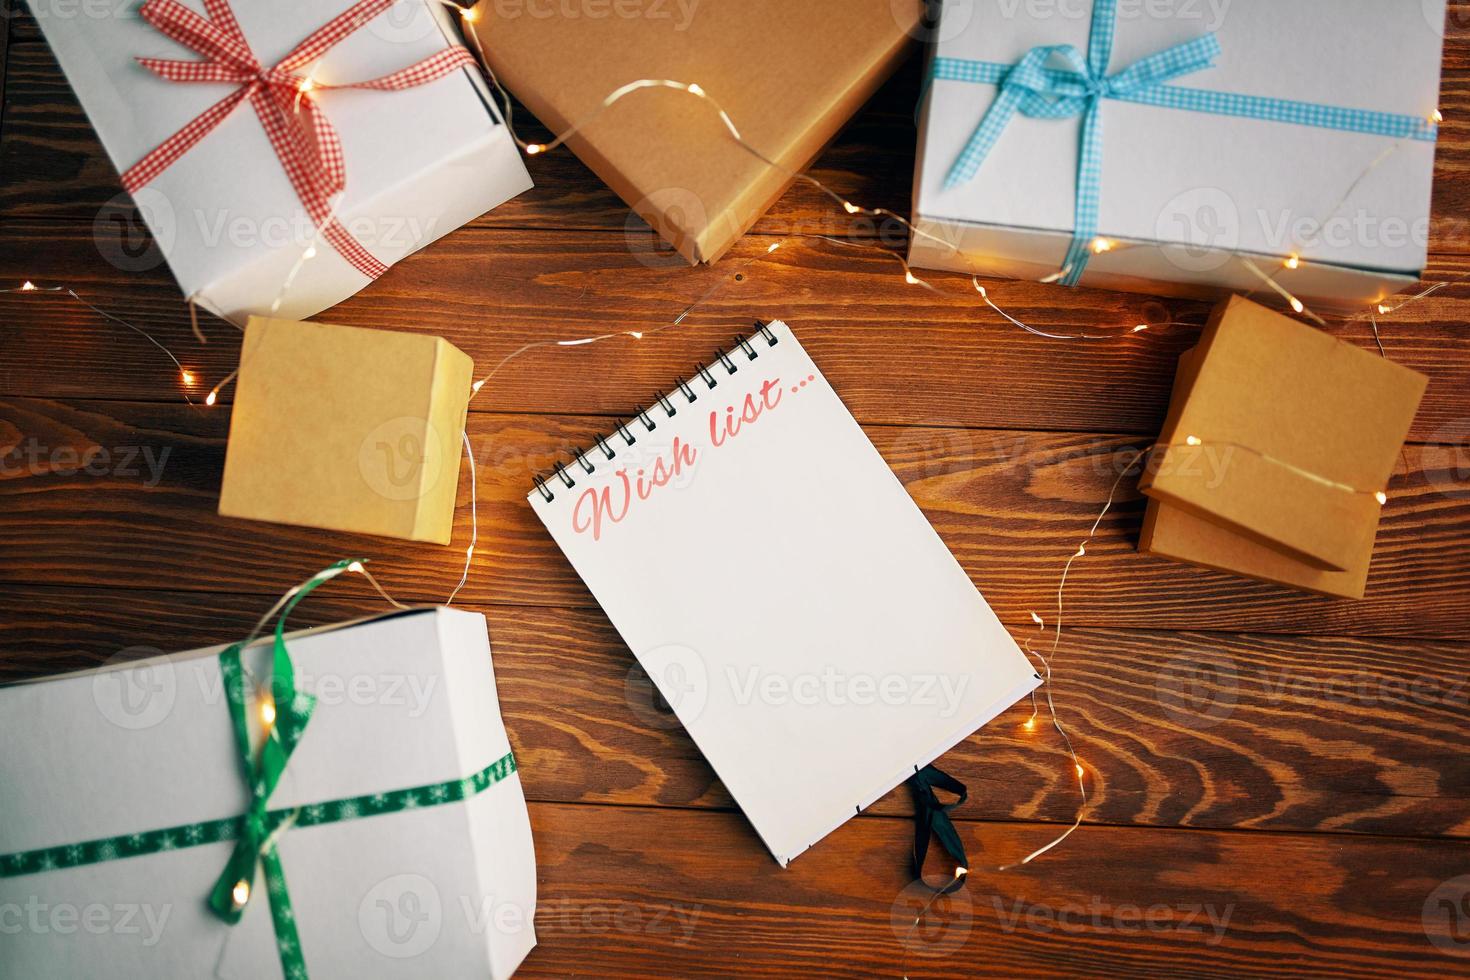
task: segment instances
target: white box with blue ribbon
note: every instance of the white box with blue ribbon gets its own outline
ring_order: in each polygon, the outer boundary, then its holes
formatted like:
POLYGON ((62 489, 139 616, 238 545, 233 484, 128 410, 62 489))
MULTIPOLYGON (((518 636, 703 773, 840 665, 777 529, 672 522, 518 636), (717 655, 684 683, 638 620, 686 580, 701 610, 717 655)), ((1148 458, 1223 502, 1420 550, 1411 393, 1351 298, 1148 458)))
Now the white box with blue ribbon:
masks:
MULTIPOLYGON (((7 748, 0 774, 0 977, 150 980, 161 977, 218 978, 508 978, 535 944, 536 869, 527 807, 500 714, 484 616, 450 609, 419 609, 220 648, 122 662, 90 671, 0 688, 0 740, 7 748)), ((340 562, 293 592, 293 599, 346 568, 340 562)))
POLYGON ((1267 276, 1314 308, 1355 310, 1415 283, 1426 261, 1445 1, 1432 0, 947 0, 938 26, 921 113, 910 262, 921 267, 1192 297, 1265 290, 1267 276))

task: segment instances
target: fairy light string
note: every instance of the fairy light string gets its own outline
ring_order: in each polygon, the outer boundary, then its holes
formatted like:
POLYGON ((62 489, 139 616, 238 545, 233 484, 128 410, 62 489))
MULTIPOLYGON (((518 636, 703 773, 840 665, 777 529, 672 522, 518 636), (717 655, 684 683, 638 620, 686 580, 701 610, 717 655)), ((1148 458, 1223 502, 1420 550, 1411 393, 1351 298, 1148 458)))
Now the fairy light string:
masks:
MULTIPOLYGON (((860 205, 808 173, 788 168, 746 140, 724 107, 699 85, 667 79, 637 79, 612 91, 588 114, 544 143, 523 140, 513 125, 514 102, 491 70, 476 31, 464 31, 476 53, 483 72, 500 99, 503 120, 514 142, 529 156, 538 156, 561 146, 622 99, 647 90, 675 91, 698 99, 713 109, 731 139, 754 157, 791 180, 809 185, 839 205, 845 213, 894 220, 911 234, 948 245, 943 239, 922 230, 907 218, 887 208, 860 205)), ((1060 645, 1065 587, 1074 563, 1082 557, 1112 507, 1121 482, 1151 450, 1177 448, 1152 444, 1136 453, 1116 479, 1099 514, 1075 552, 1067 558, 1059 580, 1049 654, 1040 654, 1029 637, 1023 647, 1042 665, 1042 689, 1050 722, 1064 745, 1075 774, 1079 800, 1074 820, 1060 833, 1019 860, 993 868, 999 873, 1023 867, 1058 846, 1082 826, 1088 804, 1085 768, 1057 711, 1053 690, 1053 668, 1060 645)), ((724 276, 669 322, 647 330, 620 330, 576 338, 530 342, 510 352, 472 385, 471 398, 512 362, 535 349, 555 347, 582 347, 617 340, 640 340, 680 325, 690 313, 739 280, 739 272, 780 248, 790 237, 776 241, 739 267, 736 275, 724 276)), ((1159 326, 1199 326, 1190 323, 1138 324, 1107 333, 1063 333, 1038 329, 1005 311, 993 300, 976 274, 969 279, 983 303, 1007 323, 1044 339, 1092 341, 1121 338, 1159 326)), ((140 335, 166 355, 178 371, 188 404, 195 404, 186 392, 198 383, 197 373, 185 368, 173 352, 145 330, 86 301, 67 286, 38 287, 28 280, 17 288, 0 290, 4 293, 48 292, 65 294, 98 315, 140 335)), ((468 433, 461 434, 471 470, 471 534, 461 575, 447 601, 453 602, 467 583, 478 542, 477 465, 468 433)), ((1377 320, 1469 277, 1467 273, 1449 281, 1435 283, 1397 304, 1382 303, 1349 321, 1368 317, 1381 353, 1383 349, 1377 320)), ((833 245, 877 250, 901 265, 903 281, 940 294, 939 288, 917 275, 902 254, 875 244, 816 234, 833 245)), ((1280 273, 1267 274, 1247 257, 1237 259, 1296 312, 1322 325, 1326 323, 1277 280, 1280 273)), ((292 265, 269 309, 278 313, 285 296, 307 263, 318 254, 315 242, 322 232, 322 225, 292 265)), ((906 958, 911 936, 938 898, 969 875, 969 868, 957 867, 950 881, 922 906, 903 941, 906 958)), ((1383 491, 1365 491, 1339 484, 1266 455, 1256 454, 1310 479, 1354 493, 1372 493, 1381 505, 1387 498, 1383 491)), ((209 390, 203 404, 214 406, 222 390, 238 377, 238 366, 209 390)), ((1090 246, 1094 255, 1130 247, 1127 243, 1098 236, 1090 246)), ((384 599, 403 609, 358 562, 345 570, 361 574, 384 599)), ((441 0, 471 25, 479 18, 476 9, 441 0)), ((192 332, 201 344, 205 342, 192 297, 188 298, 192 332)), ((1300 269, 1300 255, 1294 250, 1281 262, 1281 272, 1300 269)), ((298 112, 301 100, 313 97, 311 74, 306 75, 297 97, 298 112)), ((1032 691, 1032 714, 1021 727, 1034 732, 1040 708, 1032 691)), ((330 202, 328 222, 342 200, 340 194, 330 202)), ((1045 621, 1034 610, 1030 617, 1044 633, 1045 621)), ((290 596, 289 592, 261 621, 261 626, 290 596)), ((1184 445, 1197 448, 1203 442, 1190 435, 1184 445)), ((1255 452, 1252 448, 1229 443, 1236 449, 1255 452)), ((1041 282, 1062 277, 1059 271, 1041 282)))

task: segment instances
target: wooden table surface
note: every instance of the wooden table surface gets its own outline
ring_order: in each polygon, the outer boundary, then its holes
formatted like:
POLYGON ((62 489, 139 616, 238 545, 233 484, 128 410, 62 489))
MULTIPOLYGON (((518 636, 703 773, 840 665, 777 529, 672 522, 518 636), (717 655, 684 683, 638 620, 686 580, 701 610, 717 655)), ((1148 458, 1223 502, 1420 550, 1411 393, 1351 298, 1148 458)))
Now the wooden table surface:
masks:
MULTIPOLYGON (((990 285, 997 302, 1037 327, 1061 331, 1183 322, 1102 342, 1057 342, 1018 331, 978 304, 966 279, 933 273, 938 294, 905 285, 891 256, 821 236, 901 246, 901 233, 850 218, 809 188, 793 188, 721 264, 688 269, 567 151, 531 160, 536 188, 410 258, 324 318, 340 323, 438 333, 486 367, 527 342, 662 325, 707 290, 721 288, 679 327, 644 340, 535 351, 511 365, 474 401, 468 427, 478 460, 480 544, 460 605, 488 616, 503 709, 530 803, 539 871, 538 946, 521 975, 900 975, 900 920, 911 905, 909 797, 897 790, 782 871, 774 864, 686 734, 653 704, 626 648, 523 500, 532 475, 593 438, 758 318, 785 317, 988 600, 1019 637, 1050 612, 1059 571, 1097 513, 1124 452, 1149 442, 1162 421, 1177 355, 1195 341, 1206 304, 1004 281, 990 285)), ((1068 585, 1068 624, 1056 664, 1055 696, 1086 764, 1090 802, 1082 830, 1022 871, 984 871, 1026 853, 1071 821, 1078 800, 1056 737, 1022 730, 1029 708, 1016 706, 940 760, 971 787, 959 817, 976 873, 914 946, 912 976, 1186 974, 1440 975, 1470 971, 1470 670, 1470 283, 1452 286, 1382 322, 1386 353, 1432 378, 1383 519, 1366 599, 1336 602, 1136 554, 1143 505, 1130 481, 1068 585)), ((387 587, 403 600, 442 601, 455 581, 469 532, 468 479, 463 479, 453 548, 223 519, 215 514, 229 415, 229 390, 213 410, 184 403, 177 373, 155 347, 61 295, 7 295, 0 309, 0 679, 230 640, 287 587, 338 556, 370 556, 387 587), (83 472, 70 454, 105 447, 112 462, 83 472)), ((0 283, 64 284, 151 332, 209 386, 236 365, 239 333, 210 319, 204 347, 192 337, 186 308, 32 20, 15 14, 0 46, 0 283)), ((813 171, 854 199, 908 213, 918 71, 911 63, 856 119, 813 171)), ((1428 282, 1470 273, 1470 3, 1451 9, 1428 282)), ((302 623, 339 620, 379 608, 357 578, 302 607, 302 623)), ((1368 322, 1330 322, 1333 335, 1372 349, 1368 322)))

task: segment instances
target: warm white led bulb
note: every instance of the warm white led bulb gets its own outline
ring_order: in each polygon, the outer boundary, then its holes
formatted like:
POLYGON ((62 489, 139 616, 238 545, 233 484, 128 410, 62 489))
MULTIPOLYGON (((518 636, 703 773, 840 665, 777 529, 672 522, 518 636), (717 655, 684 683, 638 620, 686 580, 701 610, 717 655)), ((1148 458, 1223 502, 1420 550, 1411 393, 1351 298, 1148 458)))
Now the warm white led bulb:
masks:
POLYGON ((246 879, 241 879, 234 884, 232 891, 232 899, 236 908, 241 908, 248 902, 251 890, 250 884, 246 879))

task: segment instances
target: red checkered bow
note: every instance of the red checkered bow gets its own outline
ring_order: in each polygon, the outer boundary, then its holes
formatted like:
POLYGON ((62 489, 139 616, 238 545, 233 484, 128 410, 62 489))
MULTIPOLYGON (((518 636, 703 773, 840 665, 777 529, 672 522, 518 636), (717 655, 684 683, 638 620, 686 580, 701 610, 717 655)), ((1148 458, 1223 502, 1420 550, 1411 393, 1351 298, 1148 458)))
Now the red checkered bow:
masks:
POLYGON ((158 31, 205 57, 204 62, 138 58, 140 64, 162 78, 174 82, 232 83, 239 86, 129 168, 121 178, 130 194, 147 185, 207 135, 247 99, 252 105, 307 214, 341 255, 368 278, 377 278, 387 269, 332 216, 332 199, 345 189, 345 165, 339 137, 321 107, 308 94, 316 89, 347 88, 398 91, 421 85, 475 63, 467 49, 456 45, 410 66, 381 77, 354 83, 328 85, 313 81, 303 70, 348 36, 391 7, 396 0, 361 0, 307 37, 275 66, 263 67, 253 54, 227 0, 205 0, 208 20, 174 0, 147 0, 139 12, 158 31))

